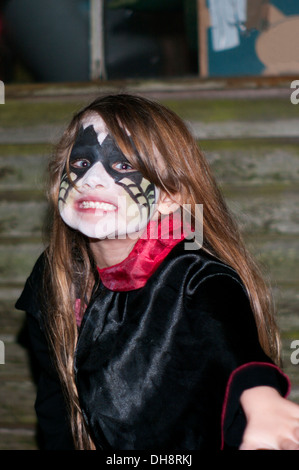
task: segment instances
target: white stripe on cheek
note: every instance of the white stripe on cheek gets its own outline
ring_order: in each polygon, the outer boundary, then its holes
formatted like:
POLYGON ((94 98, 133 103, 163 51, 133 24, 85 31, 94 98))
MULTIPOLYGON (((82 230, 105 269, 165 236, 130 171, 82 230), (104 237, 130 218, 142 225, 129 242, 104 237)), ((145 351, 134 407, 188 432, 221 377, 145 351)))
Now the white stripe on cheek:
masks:
POLYGON ((72 180, 74 182, 76 180, 77 176, 75 173, 71 172, 70 175, 71 182, 72 180))

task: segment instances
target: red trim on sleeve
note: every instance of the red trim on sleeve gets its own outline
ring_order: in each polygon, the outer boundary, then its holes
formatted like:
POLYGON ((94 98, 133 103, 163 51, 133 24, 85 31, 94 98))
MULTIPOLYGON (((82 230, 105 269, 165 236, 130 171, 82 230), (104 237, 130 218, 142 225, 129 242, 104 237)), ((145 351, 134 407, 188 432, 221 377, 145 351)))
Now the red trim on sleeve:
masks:
POLYGON ((232 383, 235 377, 239 372, 244 370, 253 366, 270 367, 278 371, 286 380, 288 384, 288 388, 285 394, 285 399, 289 394, 291 390, 291 384, 288 376, 283 373, 279 367, 273 364, 262 362, 251 362, 242 365, 234 370, 231 374, 228 381, 225 394, 222 411, 221 420, 221 450, 223 450, 224 444, 224 424, 226 412, 227 405, 229 397, 230 389, 232 383))

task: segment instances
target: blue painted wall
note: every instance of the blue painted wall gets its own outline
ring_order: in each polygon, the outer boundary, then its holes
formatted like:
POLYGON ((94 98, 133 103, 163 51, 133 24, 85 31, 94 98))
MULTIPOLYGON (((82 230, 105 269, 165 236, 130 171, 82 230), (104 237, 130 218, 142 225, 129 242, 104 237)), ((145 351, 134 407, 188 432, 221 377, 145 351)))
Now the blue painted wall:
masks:
MULTIPOLYGON (((209 76, 215 77, 220 76, 251 76, 263 74, 264 69, 264 65, 257 56, 255 50, 255 42, 260 33, 257 31, 253 31, 240 37, 240 45, 232 49, 219 52, 213 51, 211 36, 211 31, 209 28, 208 35, 208 52, 209 64, 209 76)), ((298 0, 271 0, 271 4, 277 8, 285 15, 299 15, 299 4, 298 0)), ((298 31, 298 42, 299 40, 299 29, 298 31)))

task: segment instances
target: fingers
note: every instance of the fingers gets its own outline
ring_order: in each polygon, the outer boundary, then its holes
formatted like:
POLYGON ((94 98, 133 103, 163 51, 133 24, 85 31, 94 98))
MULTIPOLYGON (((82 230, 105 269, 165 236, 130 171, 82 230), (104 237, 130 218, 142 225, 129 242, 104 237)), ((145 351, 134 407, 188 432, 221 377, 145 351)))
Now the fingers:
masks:
POLYGON ((299 450, 299 428, 298 426, 293 430, 292 434, 292 438, 287 438, 282 440, 280 445, 280 449, 283 450, 299 450))
POLYGON ((274 449, 265 445, 266 446, 264 446, 259 443, 260 444, 254 443, 244 442, 240 445, 239 450, 243 451, 254 450, 274 450, 274 449))
POLYGON ((299 428, 298 426, 293 430, 292 434, 292 438, 287 438, 282 440, 280 445, 280 449, 283 450, 299 450, 299 428))
POLYGON ((296 428, 295 432, 294 433, 294 439, 289 438, 283 439, 280 441, 277 448, 274 448, 270 446, 262 444, 261 443, 244 441, 240 444, 239 450, 243 451, 254 450, 288 450, 286 451, 295 450, 299 450, 299 428, 296 428))
POLYGON ((299 450, 299 446, 298 442, 296 442, 290 439, 286 439, 281 442, 280 450, 299 450))
POLYGON ((243 451, 242 450, 248 451, 246 450, 255 450, 249 445, 251 444, 246 443, 242 443, 239 448, 239 450, 243 451))

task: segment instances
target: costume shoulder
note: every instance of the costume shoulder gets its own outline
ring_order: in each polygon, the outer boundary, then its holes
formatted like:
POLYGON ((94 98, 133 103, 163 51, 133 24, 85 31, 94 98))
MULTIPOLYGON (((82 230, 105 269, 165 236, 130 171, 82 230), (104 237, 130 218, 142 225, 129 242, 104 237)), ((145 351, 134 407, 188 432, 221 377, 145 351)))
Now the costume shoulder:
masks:
POLYGON ((231 267, 212 255, 208 253, 203 249, 188 249, 188 242, 182 241, 171 252, 168 265, 172 265, 172 270, 177 273, 178 285, 183 282, 186 287, 185 295, 195 295, 198 290, 203 290, 208 294, 209 290, 217 287, 221 290, 225 289, 230 285, 232 289, 236 289, 246 295, 246 290, 244 285, 237 272, 231 267))
POLYGON ((235 367, 247 362, 266 360, 259 343, 255 318, 247 290, 237 272, 229 266, 202 250, 184 250, 184 246, 180 246, 168 265, 173 264, 168 281, 182 297, 184 305, 184 319, 193 325, 193 330, 200 336, 203 329, 214 339, 216 343, 221 344, 226 354, 229 348, 232 361, 235 367))
POLYGON ((28 313, 39 316, 40 314, 40 302, 39 298, 42 290, 42 283, 43 275, 45 264, 45 251, 39 257, 36 262, 29 277, 27 279, 23 290, 20 296, 15 305, 16 309, 25 311, 28 313))

